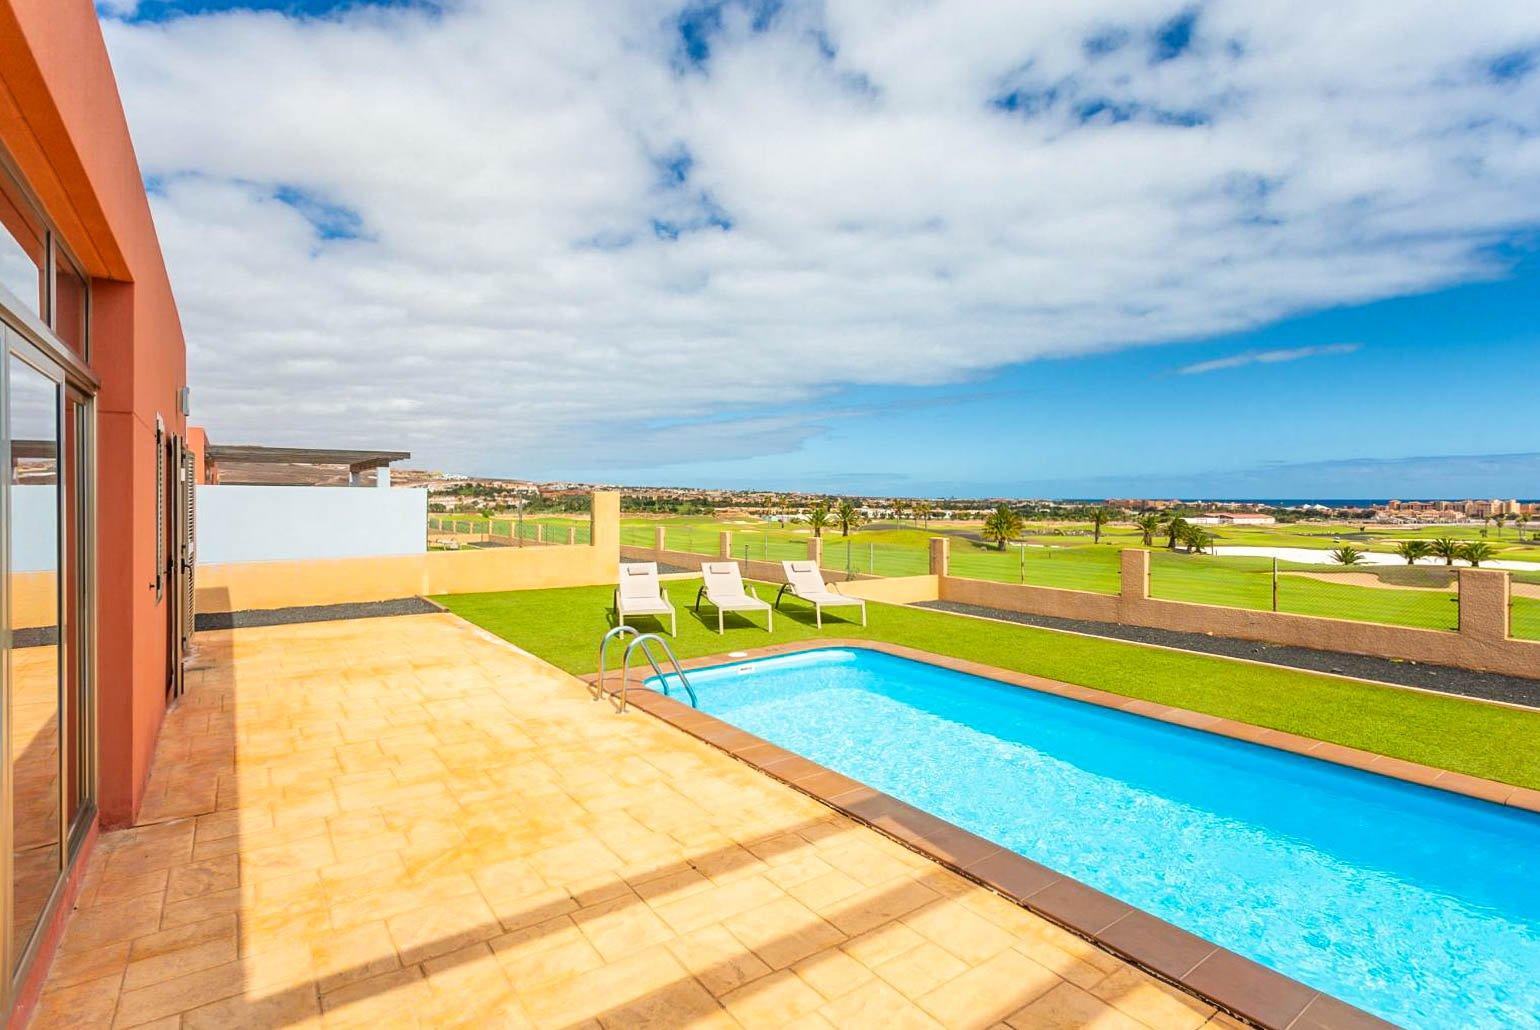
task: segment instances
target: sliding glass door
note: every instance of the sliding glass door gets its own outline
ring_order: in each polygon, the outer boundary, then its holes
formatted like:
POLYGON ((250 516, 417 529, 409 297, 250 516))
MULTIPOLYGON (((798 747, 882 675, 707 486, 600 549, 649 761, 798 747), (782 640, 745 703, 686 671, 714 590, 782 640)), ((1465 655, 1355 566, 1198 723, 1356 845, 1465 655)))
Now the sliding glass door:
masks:
POLYGON ((6 470, 1 488, 4 645, 0 674, 0 744, 5 780, 0 788, 0 862, 4 866, 5 963, 12 988, 35 951, 38 930, 58 901, 65 874, 93 808, 94 788, 94 710, 91 620, 92 407, 89 395, 70 383, 64 368, 12 326, 0 323, 4 344, 0 376, 0 435, 6 470))

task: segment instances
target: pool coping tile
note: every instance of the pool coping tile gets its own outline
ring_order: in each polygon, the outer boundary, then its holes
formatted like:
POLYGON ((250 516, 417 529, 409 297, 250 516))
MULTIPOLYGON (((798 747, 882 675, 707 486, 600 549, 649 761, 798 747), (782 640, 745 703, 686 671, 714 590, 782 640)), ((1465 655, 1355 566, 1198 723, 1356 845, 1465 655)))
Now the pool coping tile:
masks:
MULTIPOLYGON (((1391 1027, 1389 1023, 974 834, 947 821, 655 691, 645 688, 627 696, 630 704, 662 720, 1077 935, 1137 967, 1249 1023, 1278 1030, 1358 1030, 1391 1027)), ((879 641, 833 638, 768 645, 739 653, 698 657, 680 663, 687 671, 811 650, 845 648, 873 650, 1013 685, 1282 750, 1445 791, 1540 812, 1540 792, 1266 728, 879 641)), ((580 677, 593 686, 596 676, 580 677)))

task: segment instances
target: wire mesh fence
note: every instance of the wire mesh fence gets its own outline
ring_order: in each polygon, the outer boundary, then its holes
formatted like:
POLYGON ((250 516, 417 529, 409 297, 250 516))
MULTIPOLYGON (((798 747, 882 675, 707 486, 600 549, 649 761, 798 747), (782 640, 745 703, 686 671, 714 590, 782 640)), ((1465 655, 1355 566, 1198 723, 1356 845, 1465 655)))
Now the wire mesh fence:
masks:
POLYGON ((1287 562, 1263 557, 1223 556, 1157 551, 1151 554, 1150 596, 1159 599, 1451 631, 1459 628, 1458 577, 1455 568, 1445 566, 1360 564, 1344 566, 1287 562))
POLYGON ((1516 638, 1530 640, 1540 640, 1540 572, 1510 572, 1510 635, 1516 638))
POLYGON ((654 547, 655 535, 651 526, 623 525, 620 528, 620 543, 624 546, 650 548, 654 547))
POLYGON ((733 534, 732 545, 733 556, 744 559, 775 562, 789 560, 805 560, 809 554, 807 540, 766 533, 740 533, 733 534))
POLYGON ((949 563, 949 572, 953 576, 1027 585, 1113 594, 1119 592, 1121 579, 1118 551, 1111 547, 1039 547, 1008 544, 1003 550, 998 547, 968 544, 961 546, 954 542, 949 563))
MULTIPOLYGON (((821 567, 826 570, 851 576, 862 575, 893 577, 923 575, 929 572, 928 549, 911 545, 864 542, 849 537, 824 537, 821 567)), ((807 557, 805 544, 801 557, 807 557)))
POLYGON ((448 535, 454 546, 555 546, 571 544, 588 545, 592 540, 591 525, 583 520, 519 519, 515 517, 474 517, 429 515, 427 524, 429 532, 448 535))
POLYGON ((720 531, 716 531, 699 529, 687 526, 668 526, 665 531, 665 542, 667 549, 705 555, 716 555, 719 550, 720 531))

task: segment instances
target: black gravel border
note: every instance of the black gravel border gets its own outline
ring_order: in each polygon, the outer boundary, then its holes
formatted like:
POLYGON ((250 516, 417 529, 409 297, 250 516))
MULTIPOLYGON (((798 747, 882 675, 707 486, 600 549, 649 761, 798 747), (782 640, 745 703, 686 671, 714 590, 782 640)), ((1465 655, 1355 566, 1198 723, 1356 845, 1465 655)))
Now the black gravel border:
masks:
POLYGON ((201 613, 196 616, 196 629, 200 631, 261 627, 307 623, 437 613, 445 610, 421 597, 412 597, 384 601, 296 607, 266 610, 249 610, 226 613, 201 613))
POLYGON ((944 601, 920 602, 914 606, 1102 637, 1345 676, 1478 699, 1540 708, 1540 680, 1508 675, 1346 653, 1295 647, 1203 634, 1022 613, 988 607, 944 601))

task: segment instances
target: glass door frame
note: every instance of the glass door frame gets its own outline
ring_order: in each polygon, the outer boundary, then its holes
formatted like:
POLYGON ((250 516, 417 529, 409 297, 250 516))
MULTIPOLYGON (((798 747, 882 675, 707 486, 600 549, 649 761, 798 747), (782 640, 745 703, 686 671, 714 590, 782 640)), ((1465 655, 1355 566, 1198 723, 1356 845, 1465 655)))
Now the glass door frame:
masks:
POLYGON ((100 383, 95 374, 11 293, 0 286, 0 452, 10 461, 10 365, 13 356, 57 385, 58 485, 58 648, 59 815, 60 869, 31 936, 18 952, 14 942, 13 787, 11 744, 10 548, 10 467, 0 479, 0 512, 7 513, 0 539, 0 771, 0 917, 0 1018, 8 1019, 16 998, 55 919, 97 812, 97 605, 96 550, 97 507, 96 396, 100 383), (85 698, 78 720, 85 783, 70 766, 70 709, 85 698), (74 591, 79 623, 78 654, 69 654, 66 618, 70 607, 65 591, 74 591), (81 423, 75 430, 75 453, 66 455, 66 423, 72 403, 80 413, 81 423), (64 662, 76 662, 80 681, 79 697, 70 696, 64 662), (70 533, 65 490, 77 489, 75 534, 70 533), (81 804, 70 820, 68 798, 75 793, 81 804), (78 555, 68 554, 70 539, 79 539, 78 555))

